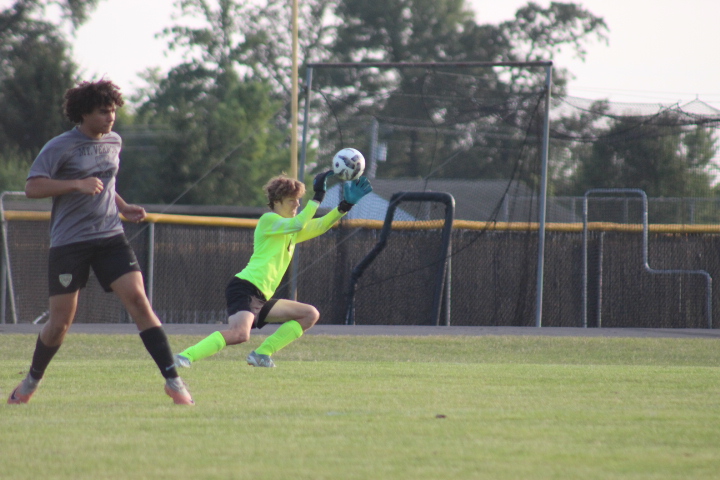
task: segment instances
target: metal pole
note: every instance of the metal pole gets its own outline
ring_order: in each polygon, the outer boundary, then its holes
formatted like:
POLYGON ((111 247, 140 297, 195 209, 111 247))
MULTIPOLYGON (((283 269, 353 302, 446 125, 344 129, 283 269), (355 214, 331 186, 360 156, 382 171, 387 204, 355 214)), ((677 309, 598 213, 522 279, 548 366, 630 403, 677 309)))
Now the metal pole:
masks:
POLYGON ((0 323, 5 325, 6 321, 6 310, 7 288, 7 271, 5 267, 5 255, 2 255, 2 268, 0 272, 0 323))
POLYGON ((300 155, 300 166, 298 179, 302 182, 304 182, 306 158, 307 154, 307 139, 309 127, 309 114, 311 95, 313 72, 312 68, 308 66, 306 73, 305 98, 305 103, 303 123, 302 140, 300 155))
POLYGON ((451 326, 451 300, 452 296, 451 292, 452 288, 452 240, 448 247, 448 251, 447 268, 445 284, 445 295, 444 299, 445 305, 445 326, 451 326))
POLYGON ((298 120, 298 0, 292 0, 292 59, 291 80, 292 84, 291 93, 291 140, 290 151, 291 161, 290 176, 293 178, 298 178, 298 144, 297 140, 298 120))
POLYGON ((364 62, 360 63, 350 62, 326 63, 309 63, 307 66, 321 68, 325 67, 336 68, 397 68, 401 67, 420 68, 428 68, 449 67, 453 68, 462 67, 519 67, 523 68, 534 67, 548 67, 553 65, 553 61, 532 61, 530 62, 364 62))
MULTIPOLYGON (((640 195, 642 202, 642 262, 644 270, 651 274, 679 274, 702 275, 706 281, 706 299, 705 306, 708 328, 712 328, 712 277, 706 270, 699 270, 668 269, 662 270, 652 268, 649 264, 649 212, 648 199, 646 194, 642 189, 624 188, 600 188, 588 190, 585 194, 585 203, 589 194, 598 193, 619 193, 640 195)), ((587 208, 585 208, 585 214, 584 223, 587 224, 587 208)), ((625 203, 627 206, 627 197, 625 203)))
MULTIPOLYGON (((309 127, 309 115, 313 69, 308 66, 306 74, 304 117, 303 121, 302 142, 300 154, 300 162, 298 180, 304 182, 307 151, 307 139, 309 127)), ((299 263, 300 254, 301 250, 296 246, 294 257, 291 264, 290 295, 290 299, 297 299, 299 263)))
MULTIPOLYGON (((14 289, 10 259, 7 232, 7 223, 5 219, 4 204, 4 199, 6 195, 20 195, 25 196, 25 192, 9 192, 3 192, 0 196, 0 222, 2 226, 3 257, 4 267, 4 272, 6 276, 7 287, 13 324, 18 324, 16 305, 15 302, 14 289)), ((3 298, 6 292, 3 289, 3 298)))
POLYGON ((155 223, 150 223, 148 230, 148 255, 147 278, 147 294, 151 306, 153 302, 154 282, 154 256, 155 234, 155 223))
POLYGON ((598 287, 597 302, 597 328, 602 328, 602 324, 603 288, 603 263, 604 241, 605 232, 601 231, 599 235, 598 246, 598 270, 597 283, 598 287))
POLYGON ((535 323, 536 327, 542 327, 542 312, 543 290, 545 235, 546 209, 547 183, 549 140, 549 115, 551 95, 552 75, 552 61, 546 68, 546 77, 545 86, 546 92, 545 107, 543 127, 543 134, 541 158, 542 166, 540 187, 539 212, 538 255, 536 298, 536 306, 535 323))
POLYGON ((588 317, 588 310, 587 306, 588 298, 588 232, 587 218, 588 214, 588 199, 586 194, 583 198, 583 234, 582 243, 583 247, 582 258, 583 269, 582 288, 582 324, 583 328, 587 328, 588 324, 587 315, 588 317))
POLYGON ((370 137, 369 158, 369 162, 367 172, 367 177, 371 180, 375 178, 377 167, 377 151, 378 139, 379 123, 376 117, 373 116, 371 122, 370 137))

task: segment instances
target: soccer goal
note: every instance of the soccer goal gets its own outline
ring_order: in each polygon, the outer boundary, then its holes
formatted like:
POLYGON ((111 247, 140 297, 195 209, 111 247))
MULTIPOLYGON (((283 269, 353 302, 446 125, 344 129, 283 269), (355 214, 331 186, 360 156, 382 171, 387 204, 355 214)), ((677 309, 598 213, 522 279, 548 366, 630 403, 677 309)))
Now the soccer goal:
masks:
MULTIPOLYGON (((422 324, 438 317, 439 285, 453 284, 451 295, 468 301, 453 304, 452 316, 471 324, 542 326, 547 166, 552 62, 469 63, 375 63, 309 64, 307 68, 304 116, 299 170, 301 178, 327 169, 334 152, 350 146, 364 152, 367 162, 366 172, 375 190, 350 212, 337 230, 335 249, 321 252, 300 244, 299 284, 306 301, 338 304, 334 317, 355 323, 422 324), (452 273, 438 267, 438 253, 442 248, 446 213, 441 203, 424 200, 400 204, 389 223, 382 224, 397 192, 440 193, 451 195, 456 202, 454 228, 448 233, 452 273), (331 289, 313 283, 310 273, 318 263, 331 262, 336 271, 363 270, 363 276, 335 277, 331 289), (377 254, 373 264, 366 264, 363 259, 373 250, 377 254), (378 242, 386 242, 378 252, 378 242)), ((331 187, 321 208, 332 208, 340 198, 340 186, 331 187)))

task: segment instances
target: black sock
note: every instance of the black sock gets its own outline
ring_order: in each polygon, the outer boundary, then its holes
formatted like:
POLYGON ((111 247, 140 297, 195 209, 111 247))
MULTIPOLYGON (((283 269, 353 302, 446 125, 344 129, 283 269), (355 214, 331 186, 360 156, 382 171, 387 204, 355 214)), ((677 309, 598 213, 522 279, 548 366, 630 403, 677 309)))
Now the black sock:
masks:
POLYGON ((50 362, 61 346, 48 347, 40 340, 40 336, 38 336, 30 370, 30 376, 36 380, 39 380, 43 378, 45 371, 50 362))
POLYGON ((165 333, 162 327, 152 327, 143 331, 139 334, 147 350, 157 365, 165 379, 178 377, 174 363, 174 359, 165 333))

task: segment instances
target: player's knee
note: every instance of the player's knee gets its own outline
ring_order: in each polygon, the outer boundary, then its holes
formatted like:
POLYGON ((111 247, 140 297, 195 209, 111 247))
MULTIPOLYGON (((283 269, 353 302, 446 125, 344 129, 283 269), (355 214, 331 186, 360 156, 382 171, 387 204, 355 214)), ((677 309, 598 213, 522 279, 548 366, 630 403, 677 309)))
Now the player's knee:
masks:
POLYGON ((129 295, 126 300, 126 307, 131 314, 140 315, 147 315, 150 313, 151 309, 149 302, 144 292, 140 291, 136 291, 129 295))
POLYGON ((304 331, 310 328, 318 321, 320 317, 320 313, 314 306, 308 305, 307 311, 303 317, 299 322, 303 328, 304 331))
POLYGON ((250 333, 244 329, 240 330, 232 329, 234 330, 230 330, 226 336, 226 343, 229 345, 235 345, 247 342, 250 337, 250 333))
POLYGON ((59 341, 61 342, 70 327, 72 323, 72 319, 67 319, 63 318, 62 320, 52 320, 46 323, 43 329, 43 340, 49 344, 54 344, 59 341))

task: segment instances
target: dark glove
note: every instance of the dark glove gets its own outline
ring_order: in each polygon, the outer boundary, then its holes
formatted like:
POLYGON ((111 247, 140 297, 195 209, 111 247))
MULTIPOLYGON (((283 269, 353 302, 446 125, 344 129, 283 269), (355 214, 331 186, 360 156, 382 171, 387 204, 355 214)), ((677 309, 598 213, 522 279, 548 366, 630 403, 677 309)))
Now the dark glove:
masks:
POLYGON ((313 184, 314 195, 313 200, 317 201, 322 204, 326 192, 327 186, 327 178, 334 174, 333 170, 329 170, 324 172, 317 174, 314 179, 313 184))
POLYGON ((343 200, 338 207, 339 211, 344 212, 348 212, 354 204, 358 203, 361 199, 372 191, 372 187, 369 181, 366 177, 363 176, 354 181, 348 181, 343 184, 343 200))

